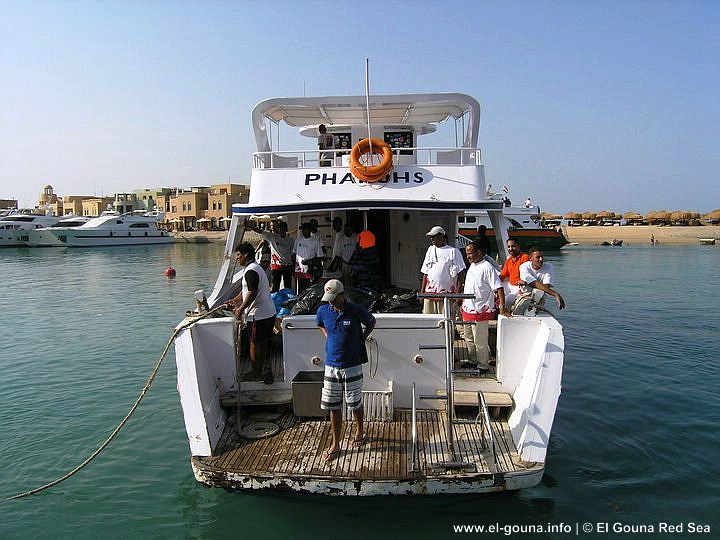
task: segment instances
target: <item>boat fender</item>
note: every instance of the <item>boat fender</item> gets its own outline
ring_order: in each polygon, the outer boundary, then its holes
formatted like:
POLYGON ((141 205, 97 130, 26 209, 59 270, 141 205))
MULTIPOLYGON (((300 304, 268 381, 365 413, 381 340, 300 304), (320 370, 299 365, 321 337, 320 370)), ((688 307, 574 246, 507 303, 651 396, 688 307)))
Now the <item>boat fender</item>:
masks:
POLYGON ((350 172, 357 178, 366 182, 371 183, 378 182, 387 176, 393 168, 392 151, 389 145, 384 141, 374 138, 361 140, 353 146, 350 157, 350 172), (383 156, 380 164, 376 165, 366 166, 360 162, 361 156, 370 153, 370 142, 372 145, 372 153, 383 156))
POLYGON ((176 271, 170 264, 166 269, 164 273, 165 276, 168 277, 175 277, 176 275, 176 271))

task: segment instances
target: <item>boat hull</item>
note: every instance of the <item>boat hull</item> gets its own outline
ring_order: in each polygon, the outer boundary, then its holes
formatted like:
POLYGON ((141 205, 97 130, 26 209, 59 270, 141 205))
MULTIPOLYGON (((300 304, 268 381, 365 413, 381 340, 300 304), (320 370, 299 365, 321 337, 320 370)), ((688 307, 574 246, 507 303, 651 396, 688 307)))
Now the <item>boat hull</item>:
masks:
POLYGON ((162 236, 158 235, 154 236, 122 236, 115 234, 111 236, 106 233, 99 233, 91 235, 69 234, 55 233, 61 246, 68 247, 101 247, 122 246, 143 245, 170 244, 175 242, 174 237, 168 235, 162 236))
POLYGON ((197 458, 192 458, 191 462, 194 475, 197 481, 209 487, 220 487, 233 492, 265 490, 272 491, 289 491, 303 493, 336 496, 422 495, 485 493, 520 490, 538 485, 544 473, 544 465, 536 465, 522 471, 499 473, 486 473, 455 475, 449 476, 445 475, 387 480, 355 479, 342 479, 327 477, 290 475, 286 474, 256 475, 241 474, 211 467, 204 464, 197 458))

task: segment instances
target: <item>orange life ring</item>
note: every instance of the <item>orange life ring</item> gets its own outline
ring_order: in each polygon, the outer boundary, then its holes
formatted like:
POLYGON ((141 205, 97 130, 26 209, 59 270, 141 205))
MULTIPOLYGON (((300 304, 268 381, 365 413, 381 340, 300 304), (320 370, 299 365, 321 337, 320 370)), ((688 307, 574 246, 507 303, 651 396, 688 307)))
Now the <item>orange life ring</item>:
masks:
POLYGON ((375 138, 369 139, 364 139, 355 144, 352 149, 350 156, 350 172, 357 178, 369 183, 373 183, 383 179, 389 174, 393 166, 393 155, 390 146, 385 142, 375 138), (369 141, 372 141, 372 153, 382 155, 382 160, 379 165, 366 166, 360 162, 360 157, 365 154, 369 153, 370 149, 369 141))

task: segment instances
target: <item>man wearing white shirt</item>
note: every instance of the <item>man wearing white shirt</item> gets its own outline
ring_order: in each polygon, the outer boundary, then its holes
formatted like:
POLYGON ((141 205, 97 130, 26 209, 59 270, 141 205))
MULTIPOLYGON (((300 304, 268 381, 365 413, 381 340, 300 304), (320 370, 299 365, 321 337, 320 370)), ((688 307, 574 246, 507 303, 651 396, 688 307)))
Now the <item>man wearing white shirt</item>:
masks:
POLYGON ((312 227, 308 222, 301 225, 301 235, 295 240, 292 257, 295 263, 295 275, 298 285, 298 293, 308 288, 313 277, 313 269, 317 269, 317 265, 322 265, 323 252, 319 237, 311 235, 312 227))
MULTIPOLYGON (((425 235, 430 237, 431 244, 426 253, 421 269, 423 275, 420 293, 456 293, 458 289, 458 280, 465 268, 465 263, 459 250, 447 244, 447 238, 445 230, 439 226, 435 226, 425 235)), ((443 312, 443 299, 424 299, 423 314, 438 314, 443 312)))
POLYGON ((353 233, 352 224, 346 223, 343 228, 343 232, 336 235, 332 256, 333 258, 329 268, 330 271, 342 270, 343 282, 346 286, 351 286, 351 268, 350 261, 355 250, 357 242, 357 235, 353 233))
POLYGON ((467 323, 461 326, 461 335, 467 344, 470 358, 469 364, 461 367, 473 367, 482 372, 488 372, 490 353, 488 339, 489 321, 494 319, 498 310, 495 303, 500 306, 500 313, 504 315, 509 314, 505 307, 504 289, 497 270, 485 257, 486 253, 483 244, 476 240, 469 244, 465 250, 470 266, 466 273, 464 285, 464 294, 472 294, 475 298, 463 300, 461 310, 462 320, 467 323))
POLYGON ((527 293, 535 289, 542 291, 547 294, 554 297, 557 301, 560 309, 565 309, 565 304, 564 299, 558 292, 553 289, 553 267, 551 263, 545 263, 542 251, 538 248, 531 248, 529 251, 530 260, 520 265, 520 279, 518 283, 520 286, 520 293, 527 293))

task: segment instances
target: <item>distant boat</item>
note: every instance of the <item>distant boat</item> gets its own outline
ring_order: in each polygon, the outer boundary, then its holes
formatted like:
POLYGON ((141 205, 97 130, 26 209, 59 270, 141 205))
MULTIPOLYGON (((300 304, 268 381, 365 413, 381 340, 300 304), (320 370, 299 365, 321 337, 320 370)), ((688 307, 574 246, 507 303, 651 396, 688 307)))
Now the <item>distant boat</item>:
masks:
POLYGON ((600 245, 604 246, 608 246, 619 247, 623 245, 623 240, 612 240, 611 242, 605 241, 600 244, 600 245))
POLYGON ((56 223, 61 219, 60 217, 35 214, 15 214, 6 216, 0 218, 0 247, 15 247, 24 246, 27 233, 32 230, 49 226, 56 223))
POLYGON ((161 244, 174 243, 174 238, 168 232, 158 228, 158 216, 106 213, 99 217, 95 218, 78 227, 56 227, 44 229, 51 234, 65 247, 92 247, 161 244))
MULTIPOLYGON (((528 207, 508 207, 504 209, 503 216, 507 221, 509 239, 515 239, 523 249, 536 245, 545 250, 558 250, 568 244, 568 240, 559 228, 541 227, 540 209, 538 206, 528 207)), ((489 218, 486 212, 469 211, 458 217, 458 233, 469 240, 473 240, 479 237, 478 226, 486 225, 486 236, 490 239, 491 247, 493 246, 495 235, 489 218)))
POLYGON ((715 245, 716 239, 714 238, 700 238, 699 241, 701 245, 715 245))
POLYGON ((65 217, 53 225, 33 230, 24 231, 20 236, 20 240, 28 247, 59 247, 65 245, 47 229, 57 228, 63 228, 78 227, 86 223, 92 219, 91 217, 77 216, 65 216, 65 217))

